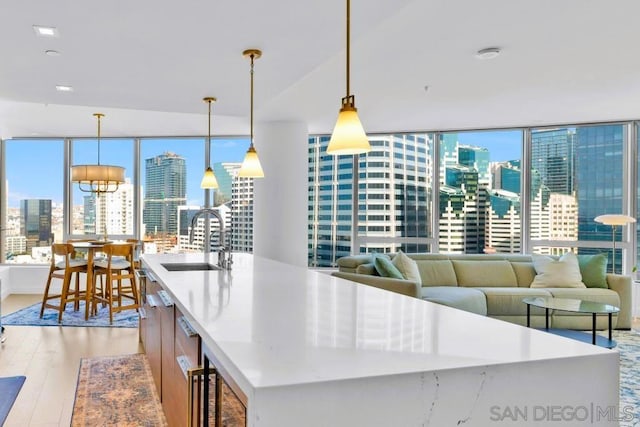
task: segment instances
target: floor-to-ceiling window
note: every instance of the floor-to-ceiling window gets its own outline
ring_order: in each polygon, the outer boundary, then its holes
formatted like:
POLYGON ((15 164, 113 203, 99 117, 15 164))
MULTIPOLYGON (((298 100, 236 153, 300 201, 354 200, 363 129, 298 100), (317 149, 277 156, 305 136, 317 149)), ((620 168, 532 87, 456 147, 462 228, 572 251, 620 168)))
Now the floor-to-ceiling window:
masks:
POLYGON ((522 150, 523 132, 519 130, 445 133, 440 134, 439 171, 439 251, 447 253, 516 253, 521 251, 521 222, 522 150))
POLYGON ((0 237, 3 241, 5 262, 19 264, 44 263, 48 262, 51 243, 63 241, 64 215, 63 193, 64 149, 64 141, 60 139, 52 140, 14 140, 6 141, 4 163, 6 181, 3 184, 2 192, 6 204, 5 227, 0 237))
POLYGON ((618 227, 615 234, 616 254, 613 266, 612 226, 593 221, 595 217, 605 214, 635 214, 640 207, 631 195, 638 193, 636 180, 631 178, 635 168, 627 166, 629 154, 638 152, 629 139, 629 129, 635 122, 500 130, 467 131, 419 134, 370 135, 371 152, 357 156, 358 173, 354 175, 353 156, 328 157, 325 152, 329 137, 311 137, 309 148, 309 250, 310 266, 335 266, 337 258, 353 253, 406 251, 411 252, 482 253, 506 253, 529 252, 558 255, 570 250, 582 254, 604 252, 609 254, 609 271, 630 271, 634 264, 631 254, 630 226, 618 227), (352 185, 357 185, 358 204, 352 207, 352 185), (352 233, 352 226, 357 223, 357 233, 352 233), (348 243, 355 235, 354 248, 348 243), (350 219, 355 211, 357 222, 350 219), (439 146, 433 147, 434 137, 439 146))
MULTIPOLYGON (((620 124, 580 126, 537 129, 531 130, 531 180, 530 189, 531 241, 534 252, 558 254, 571 250, 581 253, 609 252, 609 269, 613 270, 612 241, 612 227, 593 220, 601 214, 623 214, 624 174, 624 144, 626 140, 626 125, 620 124)), ((623 262, 622 252, 619 246, 616 250, 616 271, 621 271, 623 262)), ((623 236, 622 229, 618 227, 616 240, 621 241, 623 236)))
MULTIPOLYGON (((205 191, 199 187, 205 167, 205 138, 101 138, 99 151, 97 139, 80 138, 66 139, 14 139, 2 141, 2 154, 4 184, 0 189, 3 215, 0 230, 1 261, 12 263, 44 263, 49 261, 51 243, 81 237, 101 238, 106 234, 109 239, 139 238, 144 241, 144 250, 151 252, 183 252, 203 249, 204 217, 196 224, 193 241, 189 243, 190 223, 193 213, 205 206, 205 191), (125 168, 125 181, 115 192, 100 194, 82 191, 77 183, 65 182, 65 166, 99 163, 125 168)), ((219 182, 219 189, 211 191, 209 205, 218 209, 224 220, 226 245, 231 245, 234 251, 251 252, 253 239, 253 180, 236 176, 250 142, 246 137, 212 138, 210 162, 219 182)), ((220 223, 214 217, 210 220, 212 249, 220 243, 220 223)))

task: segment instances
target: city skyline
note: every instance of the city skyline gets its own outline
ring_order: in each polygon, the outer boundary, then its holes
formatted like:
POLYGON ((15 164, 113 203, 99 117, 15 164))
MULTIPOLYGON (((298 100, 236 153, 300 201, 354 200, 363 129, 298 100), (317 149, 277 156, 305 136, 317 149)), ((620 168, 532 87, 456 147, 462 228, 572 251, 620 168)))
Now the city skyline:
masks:
MULTIPOLYGON (((7 207, 20 207, 20 200, 31 199, 50 199, 55 204, 61 204, 63 200, 63 139, 42 140, 8 140, 6 151, 6 177, 8 187, 7 207), (47 161, 37 163, 38 174, 25 174, 23 164, 34 164, 33 152, 38 152, 38 157, 47 161), (47 180, 42 180, 41 176, 46 176, 47 180)), ((200 181, 205 168, 205 160, 202 154, 205 138, 143 138, 141 146, 141 160, 161 154, 167 150, 183 156, 187 163, 187 204, 202 204, 204 199, 204 190, 200 189, 200 181)), ((133 139, 117 139, 102 139, 101 146, 100 163, 124 166, 126 178, 132 179, 133 139), (121 154, 128 152, 132 155, 127 158, 121 154), (113 150, 114 146, 120 149, 113 150)), ((242 162, 249 143, 248 138, 212 138, 211 164, 225 162, 242 162)), ((74 164, 92 164, 97 162, 97 149, 96 140, 82 139, 74 147, 74 164)), ((84 193, 77 189, 76 183, 72 187, 74 206, 82 205, 84 193)))

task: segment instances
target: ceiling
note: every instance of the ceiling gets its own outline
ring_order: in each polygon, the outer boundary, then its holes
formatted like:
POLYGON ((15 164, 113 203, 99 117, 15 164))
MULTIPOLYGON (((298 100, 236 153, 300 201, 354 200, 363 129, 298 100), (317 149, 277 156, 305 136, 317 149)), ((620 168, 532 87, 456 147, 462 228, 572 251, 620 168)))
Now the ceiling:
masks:
MULTIPOLYGON (((256 121, 305 120, 311 133, 328 133, 332 129, 345 88, 345 0, 236 0, 192 0, 181 2, 165 0, 107 1, 83 0, 8 0, 0 3, 0 137, 94 136, 96 128, 93 112, 104 112, 103 136, 206 135, 206 105, 201 98, 215 95, 213 133, 217 135, 249 134, 249 61, 241 55, 246 48, 262 48, 264 56, 255 63, 255 107, 256 121), (57 27, 59 37, 47 38, 36 36, 33 25, 57 27), (55 85, 72 85, 73 92, 57 92, 55 85), (56 50, 60 56, 45 55, 46 50, 56 50)), ((640 3, 635 0, 537 0, 352 0, 351 85, 363 125, 368 132, 408 130, 465 129, 640 119, 640 57, 637 46, 640 35, 640 3), (488 61, 475 58, 479 48, 500 47, 501 55, 488 61)))

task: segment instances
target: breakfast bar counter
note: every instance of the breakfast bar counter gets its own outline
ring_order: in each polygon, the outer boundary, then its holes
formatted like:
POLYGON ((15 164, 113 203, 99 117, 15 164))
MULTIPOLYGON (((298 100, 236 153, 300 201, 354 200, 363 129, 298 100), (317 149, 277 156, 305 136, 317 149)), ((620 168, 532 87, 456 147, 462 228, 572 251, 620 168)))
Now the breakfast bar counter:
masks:
MULTIPOLYGON (((502 421, 506 425, 584 425, 585 410, 593 418, 608 408, 617 412, 619 387, 619 360, 617 351, 601 348, 550 334, 333 277, 328 274, 247 254, 234 254, 233 270, 169 271, 163 264, 217 264, 217 254, 144 254, 142 258, 143 266, 150 271, 201 337, 203 350, 246 399, 248 426, 438 426, 453 425, 480 426, 502 421)), ((597 425, 618 425, 614 418, 597 420, 597 425)))

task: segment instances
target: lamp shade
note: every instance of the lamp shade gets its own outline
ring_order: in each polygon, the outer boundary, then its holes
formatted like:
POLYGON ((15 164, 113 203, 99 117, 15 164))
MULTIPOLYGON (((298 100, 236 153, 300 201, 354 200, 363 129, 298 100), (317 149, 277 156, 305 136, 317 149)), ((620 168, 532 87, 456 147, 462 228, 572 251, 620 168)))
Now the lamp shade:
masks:
POLYGON ((264 178, 264 173, 262 168, 255 148, 251 145, 247 151, 245 158, 238 173, 238 177, 253 178, 264 178))
POLYGON ((605 224, 605 225, 620 226, 636 222, 636 218, 627 215, 619 214, 606 214, 595 217, 594 221, 605 224))
POLYGON ((92 165, 74 165, 71 169, 71 181, 79 183, 81 191, 94 192, 112 192, 116 190, 120 184, 124 183, 125 179, 125 170, 123 167, 110 165, 90 164, 92 165))
POLYGON ((211 167, 208 167, 205 171, 200 185, 202 189, 218 189, 219 187, 217 180, 211 167))
POLYGON ((356 108, 342 108, 340 112, 327 149, 327 153, 334 155, 351 155, 369 152, 371 148, 366 134, 358 116, 356 108))

